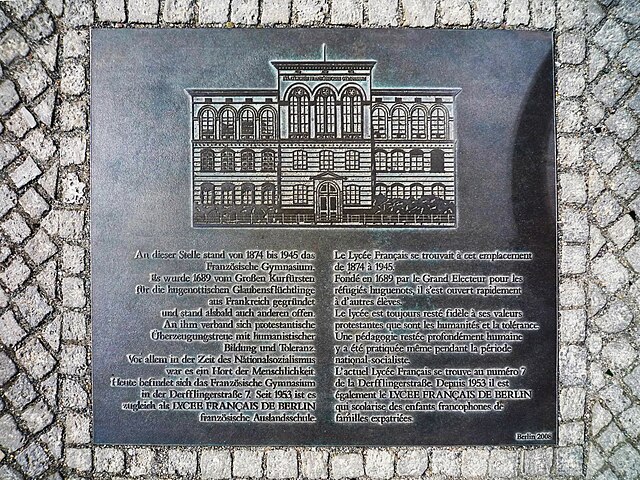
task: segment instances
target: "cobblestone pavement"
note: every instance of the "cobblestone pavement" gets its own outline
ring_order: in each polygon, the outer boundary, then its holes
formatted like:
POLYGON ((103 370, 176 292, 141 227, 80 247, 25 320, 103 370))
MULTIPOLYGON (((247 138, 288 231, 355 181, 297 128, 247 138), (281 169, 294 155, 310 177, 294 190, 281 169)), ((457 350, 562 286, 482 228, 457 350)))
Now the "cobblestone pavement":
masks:
POLYGON ((449 478, 563 478, 640 479, 640 364, 640 242, 636 231, 640 207, 640 136, 637 132, 640 115, 640 38, 640 2, 633 0, 247 0, 79 0, 13 0, 0 3, 0 405, 0 479, 41 478, 272 478, 385 478, 400 477, 449 478), (382 26, 554 29, 556 38, 557 111, 560 246, 560 420, 558 448, 207 448, 95 447, 91 445, 90 394, 89 244, 88 47, 90 25, 119 26, 128 25, 144 27, 178 25, 217 27, 264 26, 382 26))

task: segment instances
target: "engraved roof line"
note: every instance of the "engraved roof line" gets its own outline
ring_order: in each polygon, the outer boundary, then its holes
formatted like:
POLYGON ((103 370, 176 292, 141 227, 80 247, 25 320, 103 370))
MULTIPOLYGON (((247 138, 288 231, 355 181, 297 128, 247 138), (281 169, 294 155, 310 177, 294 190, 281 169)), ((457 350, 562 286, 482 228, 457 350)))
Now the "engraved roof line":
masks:
POLYGON ((389 96, 398 95, 435 95, 440 94, 457 96, 463 89, 459 87, 425 87, 405 88, 399 87, 401 88, 371 88, 371 95, 389 96))
POLYGON ((317 69, 325 69, 333 67, 340 67, 344 68, 353 67, 364 67, 371 69, 376 65, 377 61, 373 60, 275 60, 270 62, 276 69, 287 68, 294 68, 298 69, 302 68, 317 69))
POLYGON ((262 89, 254 88, 232 89, 218 89, 196 88, 188 88, 190 89, 185 89, 188 94, 193 97, 198 96, 212 96, 216 95, 237 96, 245 95, 268 96, 272 96, 277 97, 278 93, 278 89, 262 89))

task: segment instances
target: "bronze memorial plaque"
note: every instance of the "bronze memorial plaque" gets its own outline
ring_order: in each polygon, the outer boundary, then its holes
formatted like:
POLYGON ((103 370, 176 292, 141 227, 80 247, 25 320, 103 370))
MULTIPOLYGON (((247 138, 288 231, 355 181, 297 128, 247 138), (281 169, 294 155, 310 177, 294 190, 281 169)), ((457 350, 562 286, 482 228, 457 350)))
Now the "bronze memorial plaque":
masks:
POLYGON ((552 33, 545 32, 330 29, 94 29, 91 41, 91 229, 94 441, 106 444, 344 445, 532 445, 557 443, 557 332, 556 203, 552 33))

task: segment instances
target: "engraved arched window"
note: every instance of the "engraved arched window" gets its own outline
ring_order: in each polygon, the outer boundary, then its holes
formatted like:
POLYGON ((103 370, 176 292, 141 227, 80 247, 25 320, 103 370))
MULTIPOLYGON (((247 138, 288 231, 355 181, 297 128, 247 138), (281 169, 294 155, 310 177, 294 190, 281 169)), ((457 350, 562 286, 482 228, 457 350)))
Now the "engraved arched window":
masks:
POLYGON ((356 205, 360 204, 361 196, 361 187, 357 185, 349 185, 345 187, 345 203, 348 205, 356 205))
POLYGON ((272 183, 264 183, 261 188, 261 192, 262 204, 267 205, 273 205, 275 202, 275 185, 272 183))
POLYGON ((204 205, 211 205, 215 201, 215 195, 214 184, 207 182, 201 184, 200 190, 201 196, 201 203, 204 205))
POLYGON ((415 183, 411 185, 410 186, 410 197, 414 199, 418 199, 422 197, 423 195, 423 187, 421 184, 415 183))
POLYGON ((336 99, 333 90, 328 87, 322 87, 317 92, 315 96, 315 113, 316 135, 319 138, 334 138, 336 135, 336 99))
POLYGON ((260 121, 260 137, 263 139, 275 139, 275 115, 274 111, 270 108, 266 108, 261 112, 260 121))
POLYGON ((439 183, 437 183, 432 185, 431 192, 433 196, 443 199, 445 199, 446 193, 446 188, 443 184, 439 183))
POLYGON ((377 150, 374 154, 374 159, 377 172, 378 171, 388 171, 387 154, 385 151, 381 150, 377 150))
POLYGON ((248 172, 255 171, 255 154, 252 150, 248 149, 241 152, 241 171, 248 172))
POLYGON ((309 109, 310 102, 308 93, 303 87, 295 87, 291 93, 289 101, 289 130, 291 138, 309 138, 309 133, 310 129, 309 124, 309 109))
POLYGON ((447 116, 448 118, 447 110, 442 106, 437 105, 433 108, 430 114, 429 119, 429 123, 430 139, 447 139, 447 116))
POLYGON ((208 148, 206 148, 201 150, 200 154, 201 158, 201 172, 211 172, 215 171, 215 156, 213 150, 208 148))
POLYGON ((292 166, 293 170, 306 170, 308 166, 307 159, 307 152, 303 150, 297 150, 293 152, 292 159, 292 166))
POLYGON ((320 152, 319 161, 319 169, 322 171, 329 171, 334 169, 334 153, 328 150, 324 150, 320 152))
POLYGON ((372 131, 374 139, 385 139, 387 136, 387 120, 386 111, 382 107, 378 106, 373 108, 372 115, 372 131))
POLYGON ((410 153, 410 171, 423 171, 424 167, 424 155, 422 150, 417 149, 413 149, 410 153))
POLYGON ((360 153, 354 150, 350 150, 345 153, 345 170, 360 170, 360 153))
POLYGON ((222 110, 220 114, 220 135, 221 139, 235 139, 235 111, 229 107, 222 110))
POLYGON ((224 183, 221 187, 221 203, 224 205, 230 205, 234 204, 235 198, 235 188, 234 184, 230 183, 224 183))
POLYGON ((405 168, 405 153, 400 150, 396 150, 391 153, 391 164, 389 170, 394 171, 403 171, 405 168))
POLYGON ((393 198, 399 199, 404 198, 404 186, 401 184, 393 184, 390 189, 390 197, 393 198))
POLYGON ((221 171, 226 172, 231 172, 235 171, 235 153, 231 150, 227 149, 222 152, 221 157, 221 171))
POLYGON ((246 205, 254 203, 255 191, 255 186, 250 183, 245 183, 241 185, 240 192, 240 203, 246 205))
POLYGON ((396 105, 391 114, 391 139, 406 139, 407 133, 407 115, 405 109, 396 105))
POLYGON ((275 157, 275 153, 271 150, 266 150, 262 152, 262 157, 261 170, 267 172, 272 172, 276 170, 275 157))
POLYGON ((387 186, 384 184, 376 184, 375 191, 375 195, 380 196, 385 196, 386 198, 387 192, 387 186))
POLYGON ((445 173, 444 159, 445 160, 443 151, 439 149, 435 149, 430 152, 431 167, 430 170, 433 173, 445 173))
POLYGON ((200 110, 199 115, 200 137, 202 139, 215 139, 215 110, 209 107, 205 107, 200 110))
POLYGON ((255 115, 254 111, 249 108, 242 109, 240 116, 240 139, 251 139, 255 138, 255 115))
POLYGON ((426 116, 425 108, 421 106, 417 106, 412 110, 410 119, 411 131, 411 139, 426 139, 427 135, 426 116))
POLYGON ((342 96, 342 132, 344 138, 358 138, 362 137, 362 129, 363 107, 362 97, 358 89, 351 87, 345 90, 342 96))

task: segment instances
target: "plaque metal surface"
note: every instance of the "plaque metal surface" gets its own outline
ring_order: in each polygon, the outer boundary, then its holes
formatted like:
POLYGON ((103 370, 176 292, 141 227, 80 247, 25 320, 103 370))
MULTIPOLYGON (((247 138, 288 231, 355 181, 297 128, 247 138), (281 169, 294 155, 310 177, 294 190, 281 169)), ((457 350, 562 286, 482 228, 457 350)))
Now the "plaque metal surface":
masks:
POLYGON ((91 259, 94 442, 110 444, 325 445, 532 445, 557 443, 557 304, 555 155, 552 35, 545 32, 396 30, 254 29, 93 29, 91 40, 91 259))

